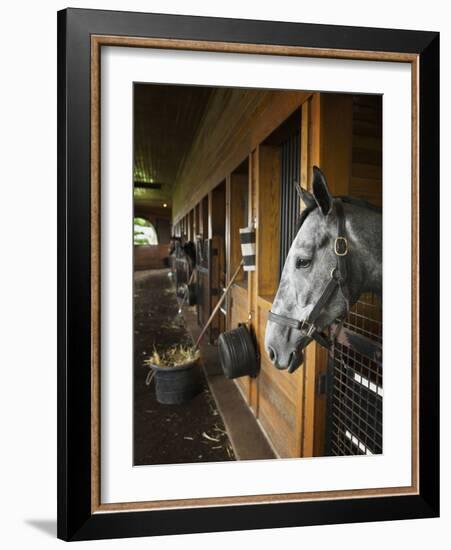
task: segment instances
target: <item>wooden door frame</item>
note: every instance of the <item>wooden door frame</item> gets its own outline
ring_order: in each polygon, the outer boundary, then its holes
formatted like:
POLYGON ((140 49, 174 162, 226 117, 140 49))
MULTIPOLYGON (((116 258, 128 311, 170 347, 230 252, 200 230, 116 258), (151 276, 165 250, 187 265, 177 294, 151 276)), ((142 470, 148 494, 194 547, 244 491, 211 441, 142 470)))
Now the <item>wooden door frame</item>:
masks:
MULTIPOLYGON (((319 166, 327 176, 330 190, 335 195, 346 195, 352 167, 352 94, 315 93, 303 106, 301 128, 301 184, 311 191, 311 177, 313 165, 319 166), (308 147, 302 147, 302 141, 308 138, 308 147)), ((314 342, 306 348, 304 368, 304 397, 302 451, 303 457, 320 456, 324 454, 327 396, 318 392, 320 377, 326 373, 328 364, 328 352, 314 342)))

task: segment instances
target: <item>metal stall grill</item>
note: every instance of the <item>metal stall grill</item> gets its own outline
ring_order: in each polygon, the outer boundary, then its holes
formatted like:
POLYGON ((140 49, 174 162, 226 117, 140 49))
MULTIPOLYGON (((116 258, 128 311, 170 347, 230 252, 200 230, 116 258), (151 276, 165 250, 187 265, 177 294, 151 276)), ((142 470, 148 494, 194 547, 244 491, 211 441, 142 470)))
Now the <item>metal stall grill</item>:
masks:
POLYGON ((188 282, 190 275, 190 266, 188 262, 187 258, 179 242, 176 242, 174 256, 175 254, 175 260, 172 261, 175 265, 175 279, 176 287, 188 282))
MULTIPOLYGON (((219 298, 221 290, 221 278, 220 267, 223 257, 223 240, 219 237, 215 236, 210 239, 197 239, 196 244, 196 268, 197 272, 196 287, 197 317, 198 325, 203 327, 206 323, 211 313, 219 298)), ((222 325, 220 317, 216 315, 207 332, 211 344, 218 338, 222 325)))
POLYGON ((210 314, 211 308, 211 299, 210 292, 211 288, 210 271, 211 241, 208 239, 198 239, 196 242, 196 255, 197 283, 196 288, 197 300, 197 313, 198 323, 200 326, 204 326, 210 314))
POLYGON ((295 188, 295 182, 299 180, 300 158, 300 134, 297 132, 281 144, 281 174, 280 197, 281 208, 280 209, 280 243, 279 266, 279 278, 281 274, 291 245, 296 235, 296 229, 300 208, 299 198, 295 188))
POLYGON ((383 392, 382 353, 382 315, 380 302, 374 295, 369 294, 361 297, 351 310, 342 327, 332 326, 331 333, 334 344, 329 356, 328 385, 328 421, 326 443, 326 455, 369 455, 382 453, 382 414, 383 392))

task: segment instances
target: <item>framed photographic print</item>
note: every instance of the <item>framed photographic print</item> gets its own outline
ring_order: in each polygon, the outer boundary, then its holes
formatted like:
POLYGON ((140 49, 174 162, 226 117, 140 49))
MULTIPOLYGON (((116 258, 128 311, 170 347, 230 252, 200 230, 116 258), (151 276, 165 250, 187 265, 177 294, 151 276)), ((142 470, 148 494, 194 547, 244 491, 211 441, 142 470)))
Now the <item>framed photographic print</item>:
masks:
POLYGON ((75 540, 431 517, 439 514, 438 208, 439 192, 439 35, 431 32, 70 9, 58 13, 59 357, 58 384, 58 537, 75 540))

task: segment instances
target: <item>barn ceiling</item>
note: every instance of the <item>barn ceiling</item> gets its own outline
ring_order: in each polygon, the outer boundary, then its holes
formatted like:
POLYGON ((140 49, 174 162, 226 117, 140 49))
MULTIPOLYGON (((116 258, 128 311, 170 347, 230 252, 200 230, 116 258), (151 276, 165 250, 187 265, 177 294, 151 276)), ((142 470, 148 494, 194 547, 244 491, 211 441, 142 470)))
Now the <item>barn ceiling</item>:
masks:
POLYGON ((134 89, 134 197, 137 204, 162 207, 164 203, 171 208, 173 186, 184 160, 188 154, 213 89, 204 87, 192 86, 149 84, 135 84, 134 89))

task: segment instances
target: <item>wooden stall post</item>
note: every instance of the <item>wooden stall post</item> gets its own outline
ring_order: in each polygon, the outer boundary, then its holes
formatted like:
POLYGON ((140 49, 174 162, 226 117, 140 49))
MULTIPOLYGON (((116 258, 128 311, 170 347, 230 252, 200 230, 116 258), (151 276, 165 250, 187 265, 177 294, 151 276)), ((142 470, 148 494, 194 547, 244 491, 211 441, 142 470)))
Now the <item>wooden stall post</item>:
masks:
POLYGON ((195 241, 197 237, 200 233, 199 212, 200 210, 200 203, 199 203, 194 207, 193 212, 193 239, 191 240, 195 241))
MULTIPOLYGON (((208 237, 211 241, 212 251, 216 250, 215 255, 211 258, 212 274, 212 281, 215 281, 214 285, 218 290, 218 295, 212 295, 211 304, 214 307, 228 281, 227 276, 225 272, 227 264, 225 260, 226 220, 226 183, 224 180, 212 190, 208 195, 208 237)), ((212 328, 215 334, 218 334, 226 329, 227 311, 227 305, 225 309, 221 308, 212 328)))
POLYGON ((213 234, 213 229, 212 224, 213 226, 212 214, 213 206, 212 208, 213 198, 213 191, 209 191, 208 195, 207 196, 208 204, 208 208, 207 229, 207 236, 208 238, 212 238, 213 234))
MULTIPOLYGON (((351 175, 352 155, 352 95, 316 93, 304 107, 302 113, 301 136, 308 136, 308 150, 301 153, 301 181, 305 187, 311 187, 312 167, 317 164, 326 175, 330 190, 335 195, 343 195, 347 193, 351 175)), ((304 421, 302 451, 302 456, 314 456, 323 455, 324 449, 326 409, 327 401, 326 394, 319 394, 319 380, 327 371, 328 356, 326 350, 314 343, 307 347, 305 356, 304 405, 304 421)))
POLYGON ((280 229, 279 223, 281 204, 281 150, 279 145, 260 145, 257 152, 258 164, 258 183, 257 202, 258 206, 257 241, 257 303, 256 320, 261 356, 261 369, 259 377, 258 417, 261 424, 273 444, 278 457, 301 457, 303 410, 303 388, 304 376, 303 369, 298 369, 293 375, 276 370, 267 356, 263 347, 264 343, 268 312, 271 308, 279 282, 280 229))
POLYGON ((199 221, 200 227, 199 231, 203 239, 207 239, 209 236, 209 197, 207 194, 202 200, 199 205, 199 221))
MULTIPOLYGON (((253 226, 257 233, 257 229, 258 201, 257 197, 258 189, 258 154, 256 149, 249 154, 248 171, 248 180, 249 184, 248 197, 248 226, 253 226)), ((252 271, 248 273, 248 299, 249 327, 256 336, 258 328, 258 324, 256 321, 257 299, 257 271, 252 271)), ((259 394, 258 389, 258 378, 249 378, 250 386, 249 399, 251 408, 258 417, 258 398, 259 394)))
MULTIPOLYGON (((230 281, 230 269, 239 264, 242 258, 239 228, 246 226, 249 221, 250 210, 249 205, 249 172, 248 163, 246 160, 228 177, 228 208, 227 213, 228 229, 227 233, 228 239, 229 257, 228 268, 229 272, 228 281, 230 281)), ((229 310, 229 329, 236 327, 240 323, 248 322, 249 310, 249 272, 241 271, 230 291, 229 310)), ((250 377, 240 377, 234 381, 242 393, 247 403, 250 404, 250 377)))
POLYGON ((195 240, 194 229, 194 208, 188 212, 188 225, 189 223, 188 230, 188 239, 189 241, 193 241, 195 240))

